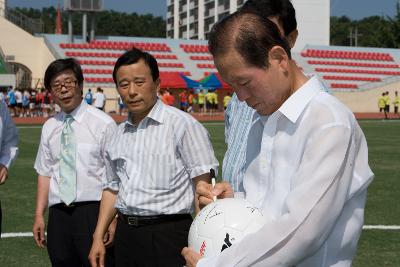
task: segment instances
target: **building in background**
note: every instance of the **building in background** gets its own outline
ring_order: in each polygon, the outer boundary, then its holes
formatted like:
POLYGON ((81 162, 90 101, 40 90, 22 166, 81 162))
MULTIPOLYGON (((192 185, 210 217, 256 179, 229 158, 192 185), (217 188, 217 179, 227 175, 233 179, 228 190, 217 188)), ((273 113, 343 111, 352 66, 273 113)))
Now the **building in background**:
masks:
MULTIPOLYGON (((167 0, 166 32, 167 38, 178 39, 196 39, 203 40, 208 39, 208 35, 213 25, 217 22, 235 11, 242 6, 245 0, 167 0)), ((298 28, 300 37, 292 51, 300 51, 306 44, 313 45, 329 45, 330 27, 330 0, 291 0, 296 10, 296 16, 298 23, 298 28)))

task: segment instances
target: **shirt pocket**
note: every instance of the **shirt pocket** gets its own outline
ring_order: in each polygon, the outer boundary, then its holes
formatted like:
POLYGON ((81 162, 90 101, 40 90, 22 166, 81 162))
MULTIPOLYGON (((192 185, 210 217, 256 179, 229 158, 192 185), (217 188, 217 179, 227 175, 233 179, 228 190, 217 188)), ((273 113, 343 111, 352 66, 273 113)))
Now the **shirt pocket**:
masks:
POLYGON ((77 160, 82 166, 82 170, 84 170, 87 176, 101 179, 100 178, 103 176, 104 168, 104 162, 102 159, 100 151, 100 147, 98 144, 82 143, 77 143, 77 160))
POLYGON ((170 190, 172 181, 176 175, 176 163, 175 156, 170 154, 153 154, 148 157, 149 159, 146 165, 147 165, 146 171, 148 179, 147 184, 150 189, 165 190, 170 190))

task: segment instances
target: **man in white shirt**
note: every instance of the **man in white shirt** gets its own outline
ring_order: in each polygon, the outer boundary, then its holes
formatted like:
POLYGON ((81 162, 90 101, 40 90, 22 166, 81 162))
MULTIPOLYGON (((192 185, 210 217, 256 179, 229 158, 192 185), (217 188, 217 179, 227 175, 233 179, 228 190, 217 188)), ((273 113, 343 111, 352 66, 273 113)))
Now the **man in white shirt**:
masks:
MULTIPOLYGON (((262 266, 267 267, 293 266, 302 267, 349 267, 356 252, 357 245, 362 229, 366 190, 374 176, 368 165, 368 154, 366 140, 352 112, 335 98, 323 91, 323 86, 316 77, 308 79, 291 59, 289 46, 274 23, 258 15, 247 12, 236 12, 215 25, 209 37, 209 48, 221 77, 234 89, 239 99, 257 111, 247 140, 246 167, 243 184, 245 198, 259 207, 270 220, 257 232, 246 237, 214 257, 202 258, 189 247, 182 250, 188 267, 262 266)), ((229 184, 225 182, 216 185, 214 189, 208 184, 202 183, 197 190, 201 204, 210 203, 214 194, 221 198, 234 196, 229 184)))
POLYGON ((102 89, 99 87, 98 87, 96 92, 93 97, 94 105, 93 103, 94 107, 95 107, 101 110, 104 110, 105 102, 105 96, 102 89))
POLYGON ((17 112, 21 118, 22 116, 22 93, 20 89, 16 89, 15 94, 16 105, 17 109, 17 112))
POLYGON ((157 266, 172 267, 185 265, 180 252, 187 244, 187 238, 192 219, 191 215, 194 210, 194 189, 200 181, 208 183, 210 179, 210 169, 217 169, 218 165, 208 134, 204 127, 190 115, 180 110, 162 103, 157 96, 160 84, 159 72, 156 59, 150 54, 134 48, 121 56, 116 62, 113 73, 113 78, 118 91, 129 113, 128 120, 120 124, 107 143, 107 182, 104 187, 99 218, 93 238, 93 245, 89 256, 92 266, 102 266, 104 251, 102 237, 108 225, 118 212, 118 221, 115 237, 115 254, 116 266, 157 266))
MULTIPOLYGON (((106 133, 115 130, 116 125, 112 118, 103 112, 87 104, 82 98, 83 76, 81 68, 77 62, 71 58, 55 60, 47 68, 44 79, 45 86, 51 93, 54 100, 60 107, 62 111, 51 118, 43 125, 40 144, 35 164, 35 168, 38 174, 37 199, 33 233, 36 244, 43 249, 47 242, 47 248, 52 266, 90 266, 88 256, 97 220, 102 190, 102 180, 105 174, 104 151, 106 140, 106 133), (46 243, 44 216, 47 206, 49 207, 47 238, 46 243)), ((114 227, 110 227, 106 245, 111 244, 113 237, 114 227)), ((107 266, 113 266, 113 258, 108 256, 107 266)))
MULTIPOLYGON (((12 162, 14 161, 17 155, 18 151, 18 135, 16 127, 12 120, 7 107, 4 102, 0 101, 0 185, 3 185, 6 181, 8 177, 8 171, 12 162)), ((0 203, 0 235, 1 233, 1 226, 2 218, 1 201, 0 203)), ((0 93, 1 95, 4 93, 0 93)))

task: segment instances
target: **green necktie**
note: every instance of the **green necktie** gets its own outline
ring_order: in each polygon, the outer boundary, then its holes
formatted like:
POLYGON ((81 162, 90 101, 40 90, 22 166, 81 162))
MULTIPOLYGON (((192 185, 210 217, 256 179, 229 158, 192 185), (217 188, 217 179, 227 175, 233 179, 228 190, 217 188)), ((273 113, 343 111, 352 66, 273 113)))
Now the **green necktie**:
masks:
POLYGON ((68 205, 72 203, 75 200, 76 196, 76 146, 74 133, 71 125, 74 119, 70 114, 65 116, 61 138, 61 142, 60 165, 59 169, 60 173, 60 182, 59 186, 60 192, 60 197, 63 202, 68 205))

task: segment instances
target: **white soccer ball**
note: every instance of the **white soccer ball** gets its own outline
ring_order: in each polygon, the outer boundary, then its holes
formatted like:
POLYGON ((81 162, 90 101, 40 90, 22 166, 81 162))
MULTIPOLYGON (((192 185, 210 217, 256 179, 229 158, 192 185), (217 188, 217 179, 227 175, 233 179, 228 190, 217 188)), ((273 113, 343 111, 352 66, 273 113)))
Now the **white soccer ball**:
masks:
POLYGON ((235 243, 240 241, 243 237, 260 229, 267 221, 258 208, 244 199, 226 198, 211 203, 202 209, 192 222, 189 233, 188 241, 189 247, 193 248, 199 254, 204 257, 210 257, 218 254, 235 243))

